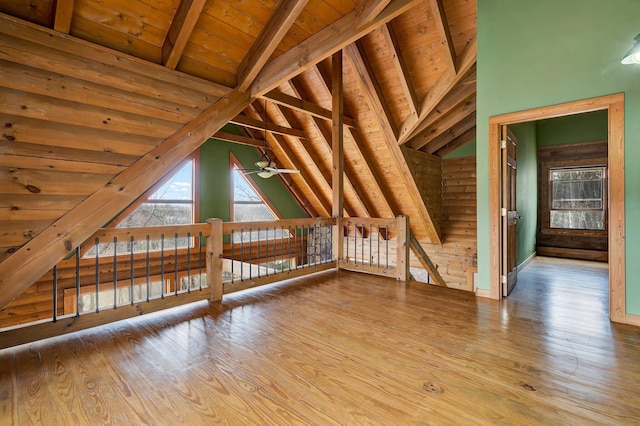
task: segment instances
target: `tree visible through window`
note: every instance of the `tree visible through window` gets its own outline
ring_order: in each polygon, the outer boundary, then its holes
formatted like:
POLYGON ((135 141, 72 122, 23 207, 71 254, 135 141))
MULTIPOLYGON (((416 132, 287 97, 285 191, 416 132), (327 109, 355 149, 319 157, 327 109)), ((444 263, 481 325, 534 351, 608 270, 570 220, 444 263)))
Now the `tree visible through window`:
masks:
POLYGON ((550 228, 597 230, 606 230, 606 203, 605 192, 606 166, 591 166, 591 167, 569 168, 561 168, 551 169, 549 177, 550 185, 550 228))

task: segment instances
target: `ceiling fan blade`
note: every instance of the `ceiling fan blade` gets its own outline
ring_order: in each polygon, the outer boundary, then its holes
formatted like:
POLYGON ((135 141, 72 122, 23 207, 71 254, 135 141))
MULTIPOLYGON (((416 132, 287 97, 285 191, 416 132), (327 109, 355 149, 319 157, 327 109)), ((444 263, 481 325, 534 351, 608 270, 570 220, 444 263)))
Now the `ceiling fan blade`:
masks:
POLYGON ((267 166, 264 170, 275 174, 279 174, 290 173, 288 174, 295 173, 300 173, 300 170, 294 169, 280 169, 268 167, 267 166))
POLYGON ((242 173, 245 175, 255 174, 260 172, 263 170, 249 170, 242 173))

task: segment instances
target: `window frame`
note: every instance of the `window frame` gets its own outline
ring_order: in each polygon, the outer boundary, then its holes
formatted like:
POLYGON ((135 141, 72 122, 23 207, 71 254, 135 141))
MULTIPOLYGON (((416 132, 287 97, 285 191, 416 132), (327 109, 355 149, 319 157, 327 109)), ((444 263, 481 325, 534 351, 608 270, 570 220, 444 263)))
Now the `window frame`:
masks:
MULTIPOLYGON (((234 223, 234 207, 235 203, 234 196, 234 189, 235 185, 234 176, 234 169, 243 169, 245 168, 239 161, 231 151, 230 154, 229 168, 230 186, 229 200, 230 204, 230 221, 234 223)), ((275 220, 282 220, 283 218, 279 211, 275 207, 272 202, 268 199, 262 190, 260 189, 252 178, 245 178, 245 180, 256 193, 262 201, 261 203, 257 202, 254 203, 250 202, 246 202, 246 204, 264 204, 271 212, 275 216, 275 220)))

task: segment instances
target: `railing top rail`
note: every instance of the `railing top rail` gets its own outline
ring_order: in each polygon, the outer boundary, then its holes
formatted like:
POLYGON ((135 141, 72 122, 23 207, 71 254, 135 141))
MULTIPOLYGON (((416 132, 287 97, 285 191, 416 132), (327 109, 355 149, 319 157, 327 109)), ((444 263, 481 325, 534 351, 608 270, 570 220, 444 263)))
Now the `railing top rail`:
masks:
POLYGON ((343 225, 360 226, 364 226, 368 227, 369 225, 374 226, 379 226, 384 227, 395 228, 397 224, 397 218, 362 218, 352 217, 350 218, 345 218, 341 219, 343 225))
POLYGON ((270 221, 235 222, 225 222, 223 225, 223 231, 226 235, 232 231, 236 232, 254 230, 260 229, 263 230, 268 227, 274 227, 278 228, 282 227, 286 228, 290 227, 297 227, 319 225, 335 225, 337 219, 333 218, 303 218, 299 219, 289 219, 270 221))
POLYGON ((180 238, 184 238, 189 232, 192 237, 198 236, 201 232, 203 237, 209 236, 211 231, 211 226, 207 224, 199 224, 159 226, 124 228, 104 228, 100 229, 87 239, 85 244, 94 244, 96 237, 102 242, 108 242, 113 241, 113 237, 117 237, 120 242, 128 241, 132 237, 137 241, 146 239, 147 235, 151 239, 159 239, 163 234, 165 238, 174 238, 176 232, 180 238))

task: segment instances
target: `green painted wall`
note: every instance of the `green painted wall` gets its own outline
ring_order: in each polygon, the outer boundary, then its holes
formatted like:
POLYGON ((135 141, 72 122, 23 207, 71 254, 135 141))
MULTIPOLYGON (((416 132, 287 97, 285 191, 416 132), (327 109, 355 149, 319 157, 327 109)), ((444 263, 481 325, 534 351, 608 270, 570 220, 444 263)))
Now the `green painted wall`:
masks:
POLYGON ((625 92, 625 157, 626 275, 627 313, 640 315, 640 281, 640 262, 633 261, 640 256, 640 202, 640 167, 634 166, 640 163, 640 120, 635 119, 640 115, 640 66, 620 64, 621 56, 631 47, 634 36, 639 33, 640 0, 478 0, 477 161, 478 171, 478 279, 480 288, 489 290, 489 225, 488 126, 489 116, 621 92, 625 92))
POLYGON ((536 123, 532 122, 509 126, 510 130, 514 133, 517 139, 517 195, 516 204, 517 212, 522 218, 518 223, 518 257, 517 261, 518 266, 534 253, 536 249, 537 217, 538 188, 537 177, 537 138, 536 123))
MULTIPOLYGON (((204 221, 208 218, 219 218, 225 221, 230 221, 230 152, 232 152, 245 169, 253 167, 255 162, 259 160, 260 155, 255 148, 249 146, 230 143, 214 139, 209 139, 200 147, 200 221, 204 221)), ((308 217, 278 178, 274 177, 267 179, 252 176, 254 181, 285 219, 308 217)), ((224 132, 240 134, 235 126, 225 126, 224 132)))
POLYGON ((450 153, 444 156, 444 158, 456 158, 461 157, 476 156, 476 138, 470 141, 459 147, 450 153))
POLYGON ((588 113, 537 121, 538 146, 547 146, 604 140, 608 139, 608 116, 607 111, 597 111, 588 113))

